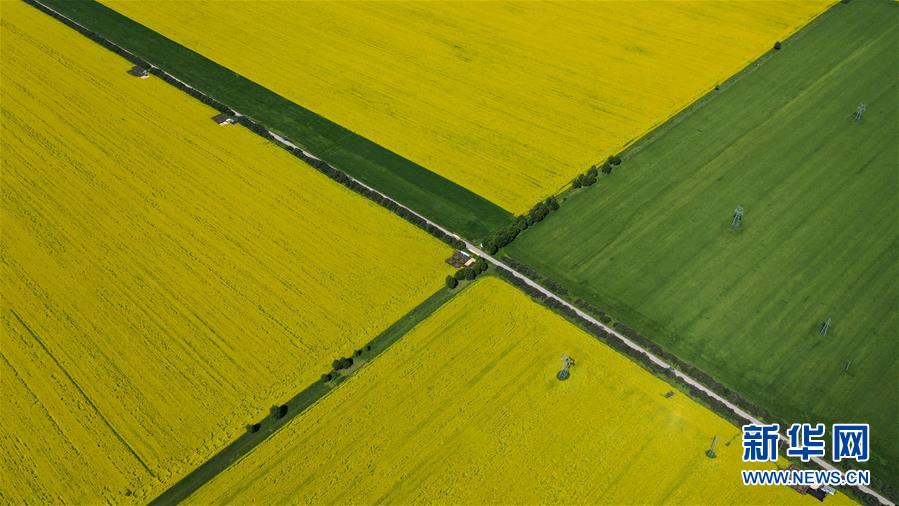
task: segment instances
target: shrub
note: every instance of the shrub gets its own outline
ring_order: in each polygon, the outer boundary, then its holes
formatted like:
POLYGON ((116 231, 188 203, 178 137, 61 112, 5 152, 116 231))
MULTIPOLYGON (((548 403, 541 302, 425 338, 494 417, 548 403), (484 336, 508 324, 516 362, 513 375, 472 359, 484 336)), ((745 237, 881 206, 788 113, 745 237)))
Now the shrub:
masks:
POLYGON ((288 412, 289 407, 285 404, 278 407, 277 414, 279 419, 285 417, 288 412))
POLYGON ((250 431, 250 433, 258 433, 261 428, 261 423, 257 423, 253 424, 249 427, 250 431))
POLYGON ((337 359, 332 362, 332 366, 334 370, 341 370, 351 368, 354 362, 352 358, 344 357, 340 357, 342 358, 337 359))
POLYGON ((524 216, 520 216, 516 218, 513 226, 519 233, 527 229, 529 225, 528 219, 524 216))
POLYGON ((616 166, 621 165, 622 161, 619 155, 613 155, 608 158, 607 163, 611 165, 616 166))
POLYGON ((448 275, 446 278, 445 283, 447 288, 451 289, 455 289, 458 285, 458 283, 457 279, 453 276, 448 275))
POLYGON ((780 50, 782 46, 782 45, 781 41, 776 41, 774 45, 774 50, 780 50))
POLYGON ((554 196, 553 196, 546 198, 545 205, 549 208, 550 212, 558 210, 560 206, 557 200, 554 196))
POLYGON ((607 162, 603 165, 602 170, 602 172, 607 175, 611 174, 613 168, 611 164, 607 162))
POLYGON ((330 373, 326 373, 321 376, 321 380, 324 382, 330 382, 333 378, 331 374, 330 373))
POLYGON ((568 290, 560 284, 550 279, 544 279, 543 282, 544 286, 552 292, 563 296, 567 294, 568 290))
POLYGON ((528 215, 527 221, 529 225, 535 224, 541 221, 548 215, 550 211, 545 203, 541 202, 532 208, 528 215))
POLYGON ((577 176, 572 182, 572 188, 588 187, 595 183, 596 179, 595 170, 591 168, 586 174, 582 174, 577 176))

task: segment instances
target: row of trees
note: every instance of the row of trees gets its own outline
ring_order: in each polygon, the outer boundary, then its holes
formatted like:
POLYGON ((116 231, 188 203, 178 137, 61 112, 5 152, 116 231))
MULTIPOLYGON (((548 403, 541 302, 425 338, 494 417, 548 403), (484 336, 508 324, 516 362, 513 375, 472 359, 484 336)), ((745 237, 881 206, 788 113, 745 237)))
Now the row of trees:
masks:
POLYGON ((602 323, 607 325, 611 323, 612 318, 606 314, 603 310, 592 304, 578 297, 574 302, 574 305, 601 321, 602 323))
POLYGON ((572 188, 576 189, 578 188, 591 186, 596 183, 600 171, 607 175, 611 174, 614 167, 616 167, 621 164, 621 158, 617 155, 609 157, 605 162, 596 164, 592 166, 583 174, 576 176, 572 182, 572 188))
POLYGON ((322 375, 321 379, 326 382, 332 381, 339 371, 351 368, 364 353, 371 351, 372 347, 369 343, 363 348, 358 349, 349 357, 339 357, 332 362, 332 370, 329 372, 322 375))
MULTIPOLYGON (((500 249, 514 241, 521 232, 541 221, 552 212, 559 209, 559 202, 555 196, 551 196, 544 201, 537 204, 526 214, 518 216, 513 223, 499 230, 481 244, 486 252, 491 255, 496 254, 500 249)), ((622 160, 617 154, 609 157, 605 162, 594 165, 583 174, 579 174, 571 183, 574 189, 591 186, 596 183, 600 171, 606 174, 611 174, 613 168, 621 164, 622 160)))
POLYGON ((482 245, 486 252, 491 255, 495 254, 498 250, 512 242, 518 235, 529 227, 541 221, 552 212, 559 209, 559 203, 554 196, 548 198, 544 201, 537 204, 526 214, 518 216, 513 223, 502 228, 496 232, 489 238, 484 241, 482 245))
POLYGON ((507 265, 516 271, 537 282, 545 287, 557 295, 565 295, 569 292, 565 287, 551 279, 544 277, 538 272, 527 265, 511 258, 503 260, 507 265))

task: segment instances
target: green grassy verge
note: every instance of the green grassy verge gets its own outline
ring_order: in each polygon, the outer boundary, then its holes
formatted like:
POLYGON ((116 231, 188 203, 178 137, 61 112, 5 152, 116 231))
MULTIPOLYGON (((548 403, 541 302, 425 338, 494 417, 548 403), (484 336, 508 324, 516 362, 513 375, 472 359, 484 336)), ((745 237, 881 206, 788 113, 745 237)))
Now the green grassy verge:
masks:
POLYGON ((624 154, 624 164, 591 188, 572 193, 557 212, 522 235, 504 252, 568 288, 571 300, 580 297, 598 306, 787 422, 870 422, 874 457, 864 467, 894 492, 899 486, 899 427, 894 420, 899 399, 899 356, 896 339, 899 334, 899 245, 897 205, 899 119, 897 115, 897 65, 894 51, 899 45, 899 3, 877 0, 838 4, 762 64, 708 98, 703 105, 678 118, 676 124, 624 154), (735 231, 728 228, 736 205, 746 208, 744 225, 735 231), (818 336, 820 322, 831 317, 834 325, 826 337, 818 336), (853 121, 853 113, 862 101, 868 108, 861 122, 853 121))
POLYGON ((332 378, 329 382, 322 379, 310 385, 286 402, 287 412, 285 416, 278 418, 273 407, 272 415, 260 421, 257 432, 252 432, 249 425, 247 431, 222 450, 172 486, 150 503, 156 505, 173 505, 182 502, 202 486, 235 462, 252 451, 257 446, 293 419, 350 377, 358 370, 386 350, 410 330, 471 283, 463 280, 454 291, 444 288, 439 290, 392 325, 362 348, 362 354, 354 356, 353 367, 331 373, 332 378))
POLYGON ((468 190, 308 110, 171 40, 92 0, 40 0, 45 4, 231 108, 252 118, 274 132, 287 137, 318 157, 438 223, 473 240, 481 239, 511 221, 512 214, 468 190))

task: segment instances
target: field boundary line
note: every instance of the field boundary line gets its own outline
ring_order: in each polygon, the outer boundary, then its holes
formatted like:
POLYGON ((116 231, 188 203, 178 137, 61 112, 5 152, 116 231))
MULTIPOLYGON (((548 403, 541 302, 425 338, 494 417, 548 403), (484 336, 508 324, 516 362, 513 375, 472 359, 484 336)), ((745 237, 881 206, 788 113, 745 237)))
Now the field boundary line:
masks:
MULTIPOLYGON (((747 62, 734 73, 714 86, 706 89, 687 101, 685 105, 664 118, 657 121, 650 126, 641 134, 626 142, 619 151, 618 155, 625 159, 630 158, 655 142, 659 136, 663 135, 671 128, 677 125, 715 98, 716 93, 733 85, 755 71, 776 54, 778 50, 770 49, 747 62)), ((820 22, 822 17, 828 14, 840 4, 840 0, 831 0, 831 4, 826 8, 795 29, 780 42, 786 43, 802 37, 814 25, 820 22)), ((572 188, 570 182, 561 186, 553 195, 561 201, 570 191, 578 189, 572 188)))
MULTIPOLYGON (((778 50, 771 48, 755 58, 751 59, 729 77, 712 87, 707 89, 693 98, 681 108, 653 125, 643 134, 636 137, 624 145, 621 151, 621 157, 638 153, 654 142, 658 136, 662 135, 670 128, 677 125, 696 110, 705 106, 708 101, 714 98, 715 93, 734 84, 754 72, 768 61, 778 50)), ((801 37, 839 4, 839 0, 831 0, 830 5, 812 17, 804 24, 797 27, 780 42, 787 44, 801 37)))

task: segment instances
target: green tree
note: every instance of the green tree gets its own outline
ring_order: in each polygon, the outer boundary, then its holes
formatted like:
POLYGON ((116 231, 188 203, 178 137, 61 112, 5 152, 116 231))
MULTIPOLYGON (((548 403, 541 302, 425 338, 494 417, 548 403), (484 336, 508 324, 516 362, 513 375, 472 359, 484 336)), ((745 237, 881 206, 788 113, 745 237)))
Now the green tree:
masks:
POLYGON ((552 197, 547 198, 545 202, 546 205, 551 211, 555 211, 559 209, 559 204, 557 200, 554 196, 550 196, 552 197))

